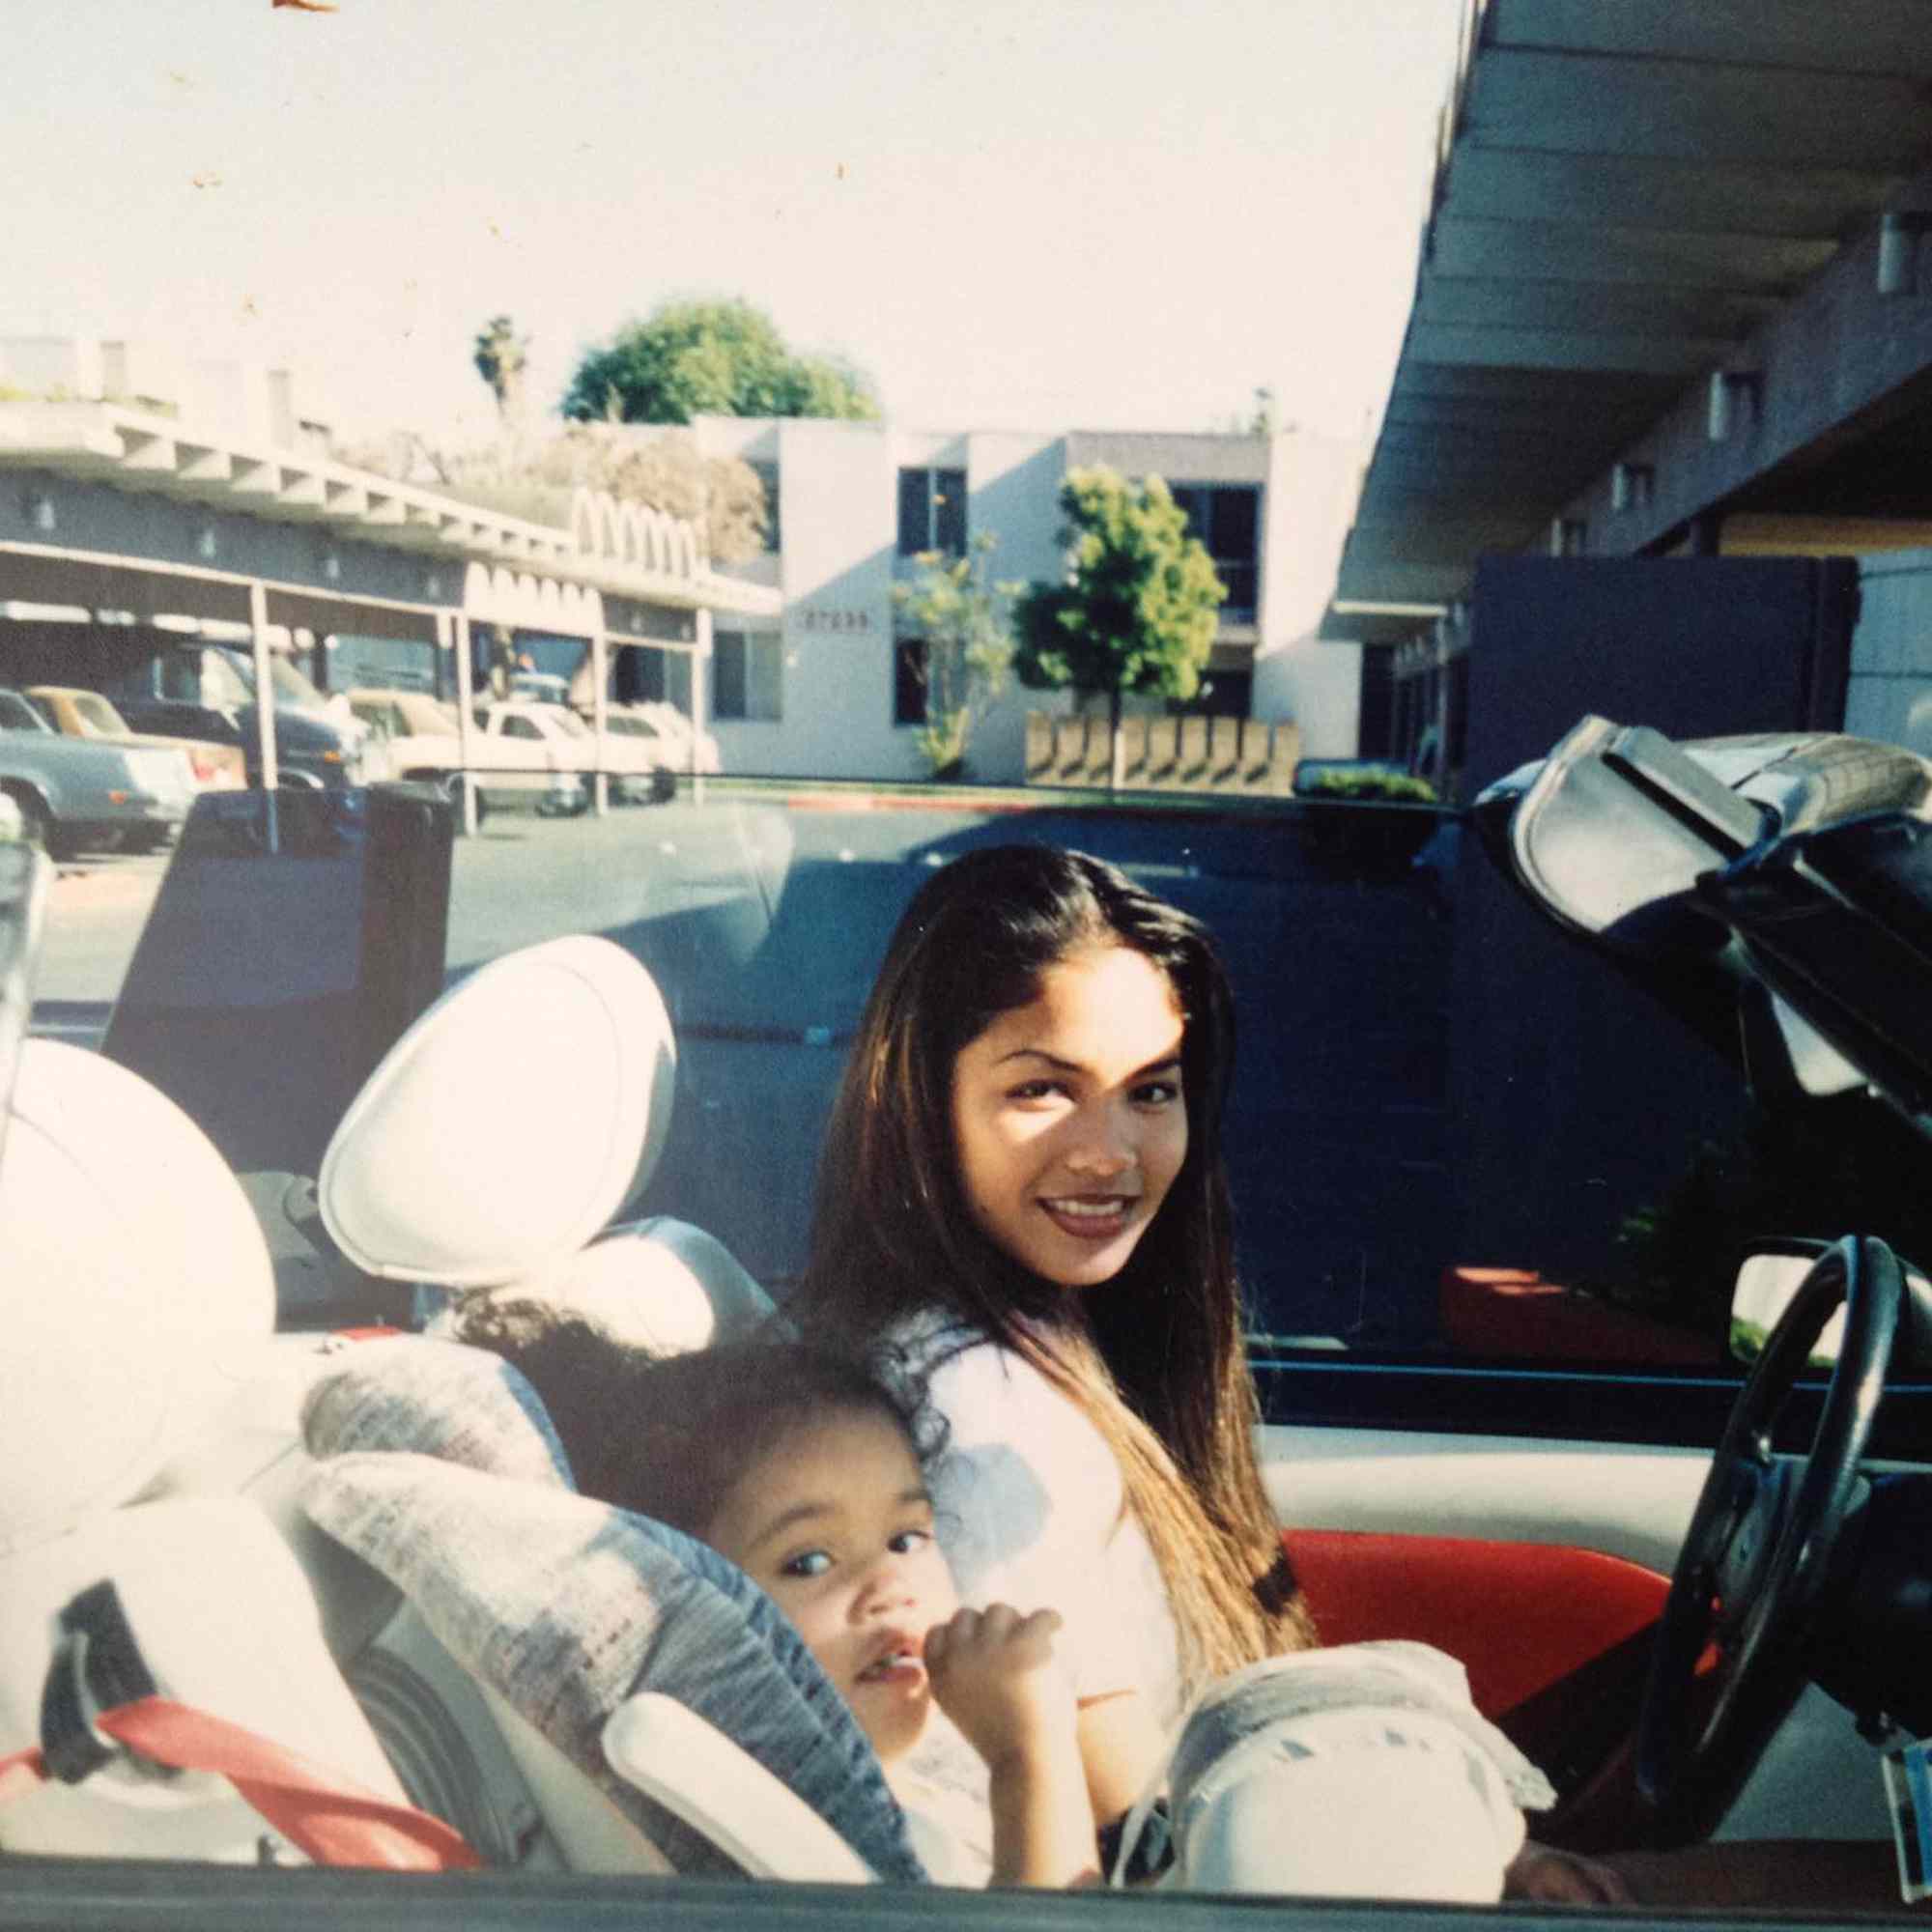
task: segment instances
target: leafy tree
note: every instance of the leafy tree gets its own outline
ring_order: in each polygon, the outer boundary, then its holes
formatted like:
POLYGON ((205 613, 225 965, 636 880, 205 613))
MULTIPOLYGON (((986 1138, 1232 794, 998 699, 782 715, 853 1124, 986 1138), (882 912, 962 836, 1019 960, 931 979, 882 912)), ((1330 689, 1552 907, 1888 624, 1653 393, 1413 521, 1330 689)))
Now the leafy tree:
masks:
POLYGON ((476 370, 495 394, 500 420, 507 426, 520 420, 524 379, 527 361, 528 336, 519 337, 509 315, 500 314, 491 319, 474 338, 472 357, 476 370))
POLYGON ((953 558, 940 552, 922 553, 916 559, 920 574, 912 582, 894 586, 892 600, 914 633, 924 639, 923 679, 926 696, 926 721, 917 735, 917 745, 936 780, 957 777, 962 771, 975 719, 1003 689, 1012 656, 1010 606, 1020 584, 990 580, 990 559, 998 539, 988 531, 975 536, 967 554, 953 558))
POLYGON ((868 380, 836 357, 795 355, 768 317, 743 300, 671 301, 620 329, 609 346, 590 350, 582 359, 560 407, 565 418, 681 424, 696 415, 876 417, 880 412, 868 380))
POLYGON ((1121 724, 1122 697, 1128 693, 1186 699, 1197 692, 1214 639, 1217 608, 1227 595, 1201 542, 1187 533, 1187 517, 1157 475, 1138 484, 1098 466, 1069 471, 1059 494, 1069 564, 1065 582, 1031 583, 1018 598, 1014 612, 1019 640, 1014 667, 1023 685, 1108 696, 1111 734, 1110 786, 1119 789, 1123 764, 1121 724))

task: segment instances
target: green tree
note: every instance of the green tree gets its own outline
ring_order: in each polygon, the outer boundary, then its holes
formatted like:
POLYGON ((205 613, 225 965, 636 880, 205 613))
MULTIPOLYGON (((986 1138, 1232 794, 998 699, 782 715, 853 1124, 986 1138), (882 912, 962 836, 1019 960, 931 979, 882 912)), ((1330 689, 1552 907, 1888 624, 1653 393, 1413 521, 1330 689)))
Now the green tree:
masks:
POLYGON ((1031 583, 1017 599, 1014 615, 1019 640, 1014 666, 1021 683, 1035 689, 1064 689, 1108 696, 1111 737, 1110 786, 1118 790, 1122 779, 1122 704, 1127 693, 1185 699, 1197 692, 1214 639, 1217 609, 1227 595, 1202 544, 1187 533, 1187 518, 1157 475, 1136 485, 1104 466, 1069 470, 1059 495, 1069 564, 1064 582, 1031 583))
POLYGON ((990 560, 998 539, 986 531, 975 536, 967 554, 952 558, 940 552, 922 553, 916 559, 920 574, 909 583, 894 586, 892 599, 910 631, 924 640, 923 672, 927 717, 916 739, 934 779, 955 778, 963 772, 966 751, 977 717, 1003 690, 1013 653, 1011 601, 1022 585, 990 579, 990 560))
POLYGON ((625 325, 608 346, 591 349, 582 356, 560 407, 565 417, 577 420, 667 423, 689 422, 695 415, 878 417, 878 404, 867 377, 838 358, 795 355, 767 316, 741 299, 666 302, 644 320, 625 325))
POLYGON ((524 379, 527 361, 528 336, 519 337, 509 315, 500 314, 491 319, 476 335, 471 352, 475 367, 496 397, 500 421, 507 427, 520 420, 524 379))

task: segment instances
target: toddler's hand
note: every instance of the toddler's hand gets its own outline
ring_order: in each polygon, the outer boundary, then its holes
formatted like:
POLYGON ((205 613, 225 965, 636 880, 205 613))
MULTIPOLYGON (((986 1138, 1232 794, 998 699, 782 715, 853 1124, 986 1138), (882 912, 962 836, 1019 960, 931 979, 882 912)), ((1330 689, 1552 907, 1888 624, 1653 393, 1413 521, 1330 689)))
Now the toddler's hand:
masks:
POLYGON ((923 1655, 933 1692, 942 1708, 987 1763, 994 1768, 1038 1748, 1062 1728, 1070 1736, 1076 1711, 1071 1687, 1054 1653, 1054 1637, 1063 1623, 1059 1613, 1047 1608, 1023 1616, 1008 1605, 994 1604, 981 1612, 964 1608, 926 1634, 923 1655))

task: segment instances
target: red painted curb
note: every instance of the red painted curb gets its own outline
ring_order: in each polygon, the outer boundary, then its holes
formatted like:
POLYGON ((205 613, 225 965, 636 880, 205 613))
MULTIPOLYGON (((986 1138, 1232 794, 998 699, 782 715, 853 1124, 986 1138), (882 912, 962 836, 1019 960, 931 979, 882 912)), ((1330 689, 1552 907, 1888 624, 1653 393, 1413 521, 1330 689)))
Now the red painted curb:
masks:
POLYGON ((937 798, 864 795, 849 798, 820 794, 787 795, 781 801, 785 810, 797 810, 852 811, 887 810, 938 811, 974 814, 1015 813, 1040 809, 1032 803, 1006 800, 973 802, 937 798))

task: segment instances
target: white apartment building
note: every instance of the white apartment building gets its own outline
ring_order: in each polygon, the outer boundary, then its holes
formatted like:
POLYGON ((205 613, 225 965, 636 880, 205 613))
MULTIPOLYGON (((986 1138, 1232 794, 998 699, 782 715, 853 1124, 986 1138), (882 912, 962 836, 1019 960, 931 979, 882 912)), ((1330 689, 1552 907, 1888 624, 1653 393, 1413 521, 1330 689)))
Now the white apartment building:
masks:
MULTIPOLYGON (((1357 748, 1360 647, 1316 639, 1356 480, 1360 453, 1352 446, 1301 434, 915 432, 877 422, 706 417, 686 431, 706 454, 742 457, 759 470, 778 515, 766 554, 727 572, 781 591, 779 615, 717 620, 706 706, 727 772, 908 780, 926 776, 915 742, 925 700, 917 639, 895 610, 893 588, 918 575, 917 554, 933 550, 957 554, 983 532, 996 537, 989 572, 997 581, 1057 579, 1064 569, 1057 493, 1070 469, 1104 464, 1131 476, 1161 475, 1185 506, 1229 592, 1202 693, 1189 708, 1299 724, 1303 756, 1351 756, 1357 748)), ((1071 709, 1070 695, 1028 690, 1013 682, 977 725, 968 753, 969 777, 981 782, 1017 783, 1024 778, 1026 713, 1071 709)))

